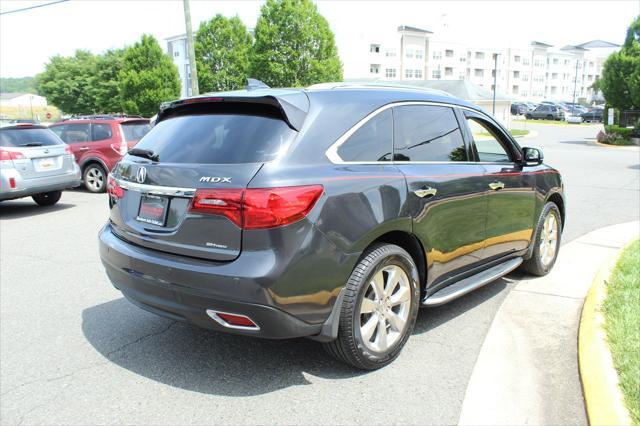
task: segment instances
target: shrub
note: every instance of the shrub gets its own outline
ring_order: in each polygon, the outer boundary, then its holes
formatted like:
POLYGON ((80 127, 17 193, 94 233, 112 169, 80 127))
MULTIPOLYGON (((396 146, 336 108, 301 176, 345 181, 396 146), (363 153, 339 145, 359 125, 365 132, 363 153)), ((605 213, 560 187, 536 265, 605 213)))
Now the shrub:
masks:
POLYGON ((610 135, 613 134, 618 135, 622 137, 627 138, 631 137, 634 132, 634 129, 630 128, 621 127, 616 125, 605 125, 604 128, 605 128, 605 132, 610 135))

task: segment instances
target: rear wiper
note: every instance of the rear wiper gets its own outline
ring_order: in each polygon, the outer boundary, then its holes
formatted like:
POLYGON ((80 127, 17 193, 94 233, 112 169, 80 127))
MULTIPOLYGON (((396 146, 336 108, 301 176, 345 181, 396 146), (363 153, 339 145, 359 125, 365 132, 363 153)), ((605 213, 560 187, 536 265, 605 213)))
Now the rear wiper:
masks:
POLYGON ((27 147, 38 147, 44 145, 40 142, 28 142, 30 143, 25 143, 20 145, 20 146, 27 147))
POLYGON ((133 148, 128 151, 129 156, 130 155, 137 156, 139 157, 146 158, 152 161, 157 162, 159 161, 159 155, 154 152, 153 150, 138 148, 133 148))

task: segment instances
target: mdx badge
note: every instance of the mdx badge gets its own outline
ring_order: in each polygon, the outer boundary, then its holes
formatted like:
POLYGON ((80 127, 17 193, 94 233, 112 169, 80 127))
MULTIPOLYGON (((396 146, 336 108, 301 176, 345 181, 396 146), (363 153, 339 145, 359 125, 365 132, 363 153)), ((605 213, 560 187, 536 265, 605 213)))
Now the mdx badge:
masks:
POLYGON ((201 182, 222 183, 231 183, 231 177, 219 177, 203 176, 198 180, 201 182))
POLYGON ((142 183, 144 182, 146 178, 147 172, 145 167, 140 167, 137 172, 136 176, 136 180, 138 183, 142 183))

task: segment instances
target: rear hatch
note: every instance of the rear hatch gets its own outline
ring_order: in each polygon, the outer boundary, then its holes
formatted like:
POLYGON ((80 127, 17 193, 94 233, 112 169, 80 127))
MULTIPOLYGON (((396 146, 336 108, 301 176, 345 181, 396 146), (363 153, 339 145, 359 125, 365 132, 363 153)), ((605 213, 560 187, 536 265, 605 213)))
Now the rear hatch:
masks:
POLYGON ((49 129, 38 126, 14 126, 0 129, 0 147, 2 159, 6 161, 11 160, 13 166, 25 180, 36 178, 42 178, 66 173, 74 169, 74 160, 67 145, 63 142, 49 129))
POLYGON ((123 159, 112 172, 108 185, 111 209, 110 218, 114 232, 121 238, 144 247, 180 255, 219 261, 231 261, 240 255, 242 240, 242 222, 238 215, 243 201, 243 191, 265 162, 273 160, 290 143, 297 133, 286 123, 278 110, 268 106, 251 107, 231 103, 223 106, 192 106, 180 108, 175 114, 164 114, 161 119, 123 159))

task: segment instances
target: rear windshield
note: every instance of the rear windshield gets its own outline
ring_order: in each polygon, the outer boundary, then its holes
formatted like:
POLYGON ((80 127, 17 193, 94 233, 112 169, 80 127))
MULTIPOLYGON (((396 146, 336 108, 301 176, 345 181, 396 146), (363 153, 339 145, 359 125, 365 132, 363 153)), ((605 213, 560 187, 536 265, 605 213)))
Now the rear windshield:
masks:
POLYGON ((136 141, 141 139, 150 131, 151 127, 148 122, 126 122, 121 124, 125 139, 127 142, 132 141, 136 141))
POLYGON ((229 114, 201 114, 179 116, 161 121, 137 144, 136 148, 152 150, 159 156, 159 162, 177 163, 230 164, 265 162, 275 159, 280 150, 293 138, 296 132, 287 126, 285 122, 277 118, 253 115, 229 114))
POLYGON ((34 129, 0 129, 0 146, 5 147, 45 146, 58 145, 63 143, 50 129, 40 129, 36 128, 34 129))

